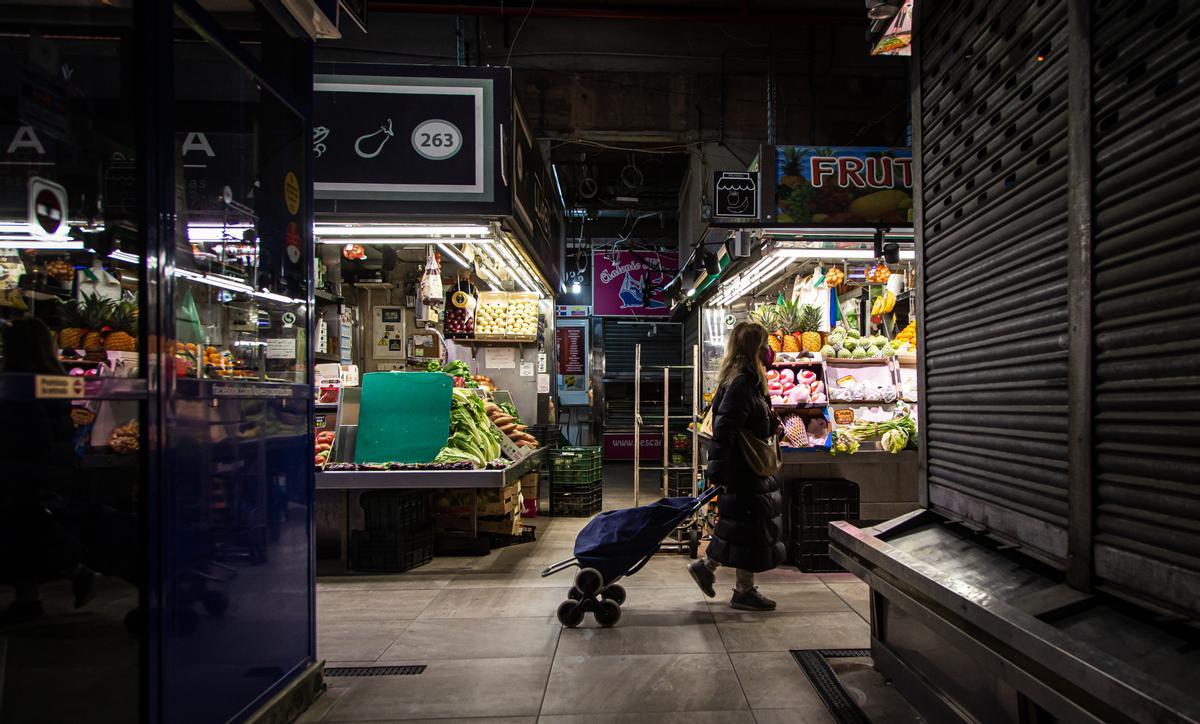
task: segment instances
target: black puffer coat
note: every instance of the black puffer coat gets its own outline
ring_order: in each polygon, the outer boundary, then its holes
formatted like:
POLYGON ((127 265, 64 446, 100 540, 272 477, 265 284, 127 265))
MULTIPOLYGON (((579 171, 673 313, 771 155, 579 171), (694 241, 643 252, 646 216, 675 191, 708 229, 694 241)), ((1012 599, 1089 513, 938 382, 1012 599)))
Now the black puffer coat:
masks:
POLYGON ((724 565, 753 572, 770 570, 784 561, 786 553, 782 538, 783 503, 779 485, 775 478, 758 476, 749 467, 743 455, 737 433, 742 429, 763 438, 772 434, 774 424, 768 399, 758 386, 755 373, 745 371, 718 390, 713 402, 712 430, 714 435, 708 453, 707 480, 726 487, 718 502, 719 519, 707 550, 710 557, 724 565))

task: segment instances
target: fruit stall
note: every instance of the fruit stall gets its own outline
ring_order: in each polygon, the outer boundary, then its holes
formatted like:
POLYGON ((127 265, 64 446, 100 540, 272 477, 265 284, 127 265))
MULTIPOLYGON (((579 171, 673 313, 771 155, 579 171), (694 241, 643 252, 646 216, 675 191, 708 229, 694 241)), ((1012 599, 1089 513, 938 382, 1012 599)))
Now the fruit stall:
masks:
POLYGON ((915 283, 911 232, 900 230, 876 233, 874 229, 768 228, 752 230, 753 252, 730 267, 693 308, 702 329, 703 396, 710 400, 728 332, 738 320, 753 319, 767 328, 774 359, 767 371, 769 400, 781 423, 784 466, 779 475, 788 491, 794 559, 798 562, 823 541, 804 540, 823 528, 822 514, 837 519, 886 519, 917 507, 916 468, 917 412, 915 311, 910 301, 915 283))
POLYGON ((559 213, 548 169, 512 96, 509 70, 490 68, 445 74, 438 68, 388 65, 355 66, 352 84, 345 84, 340 65, 318 67, 313 125, 326 129, 315 163, 316 253, 314 355, 318 564, 325 572, 401 570, 424 561, 430 549, 449 551, 451 541, 467 553, 524 540, 538 511, 543 427, 554 422, 549 373, 554 363, 554 321, 559 213), (438 147, 421 147, 419 128, 394 128, 378 137, 380 152, 395 163, 363 163, 350 135, 338 132, 348 113, 410 119, 437 117, 449 127, 438 147), (419 499, 429 515, 412 519, 402 529, 372 524, 387 492, 393 505, 419 499), (391 93, 399 77, 429 92, 391 93), (380 568, 379 560, 390 556, 395 566, 380 568), (503 169, 522 168, 516 178, 503 169))

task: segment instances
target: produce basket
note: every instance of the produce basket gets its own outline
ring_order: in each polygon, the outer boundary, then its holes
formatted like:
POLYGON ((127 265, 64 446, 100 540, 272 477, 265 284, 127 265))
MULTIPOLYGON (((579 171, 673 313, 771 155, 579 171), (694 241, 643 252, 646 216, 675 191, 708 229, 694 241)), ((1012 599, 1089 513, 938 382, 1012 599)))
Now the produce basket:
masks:
POLYGON ((601 480, 603 464, 600 447, 564 447, 550 453, 549 466, 552 484, 563 483, 570 484, 589 483, 601 480))
POLYGON ((433 556, 434 539, 432 526, 427 525, 418 530, 381 531, 377 530, 352 531, 348 567, 356 571, 394 573, 407 571, 430 562, 433 556))
POLYGON ((551 485, 550 513, 554 516, 565 517, 589 517, 598 513, 602 510, 602 485, 600 481, 578 485, 573 485, 563 488, 551 485))
POLYGON ((486 291, 479 292, 474 322, 475 338, 481 340, 501 340, 506 339, 506 328, 508 316, 508 293, 500 291, 486 291))
POLYGON ((385 490, 363 492, 359 502, 364 512, 366 531, 402 531, 414 529, 427 525, 430 520, 429 493, 425 491, 385 490))
POLYGON ((538 331, 538 294, 529 292, 509 292, 507 296, 507 312, 505 328, 505 338, 514 341, 531 341, 536 340, 538 331))

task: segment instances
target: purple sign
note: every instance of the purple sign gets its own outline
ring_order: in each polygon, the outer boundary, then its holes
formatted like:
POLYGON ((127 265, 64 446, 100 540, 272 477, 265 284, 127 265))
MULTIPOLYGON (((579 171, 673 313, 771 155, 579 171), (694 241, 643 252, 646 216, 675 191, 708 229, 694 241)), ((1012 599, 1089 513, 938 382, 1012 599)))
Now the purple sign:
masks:
POLYGON ((597 252, 593 254, 592 274, 593 278, 593 314, 597 316, 668 316, 670 311, 670 305, 663 292, 663 288, 676 274, 678 267, 678 254, 643 251, 619 251, 615 252, 597 252))

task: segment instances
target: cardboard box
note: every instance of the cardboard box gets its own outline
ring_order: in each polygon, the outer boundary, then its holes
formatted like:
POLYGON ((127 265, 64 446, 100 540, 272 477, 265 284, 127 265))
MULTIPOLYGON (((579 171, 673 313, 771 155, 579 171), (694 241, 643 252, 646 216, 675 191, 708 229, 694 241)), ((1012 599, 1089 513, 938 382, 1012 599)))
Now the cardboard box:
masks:
MULTIPOLYGON (((510 514, 518 505, 521 492, 519 480, 502 489, 480 489, 476 498, 476 516, 501 516, 510 514)), ((434 513, 439 516, 444 515, 469 516, 472 493, 469 489, 441 490, 434 494, 432 504, 434 513)))
MULTIPOLYGON (((522 527, 520 509, 515 509, 510 517, 500 517, 476 518, 476 531, 480 533, 494 533, 508 535, 519 535, 522 527)), ((472 524, 469 516, 439 516, 436 520, 436 529, 446 531, 471 531, 472 524)))

